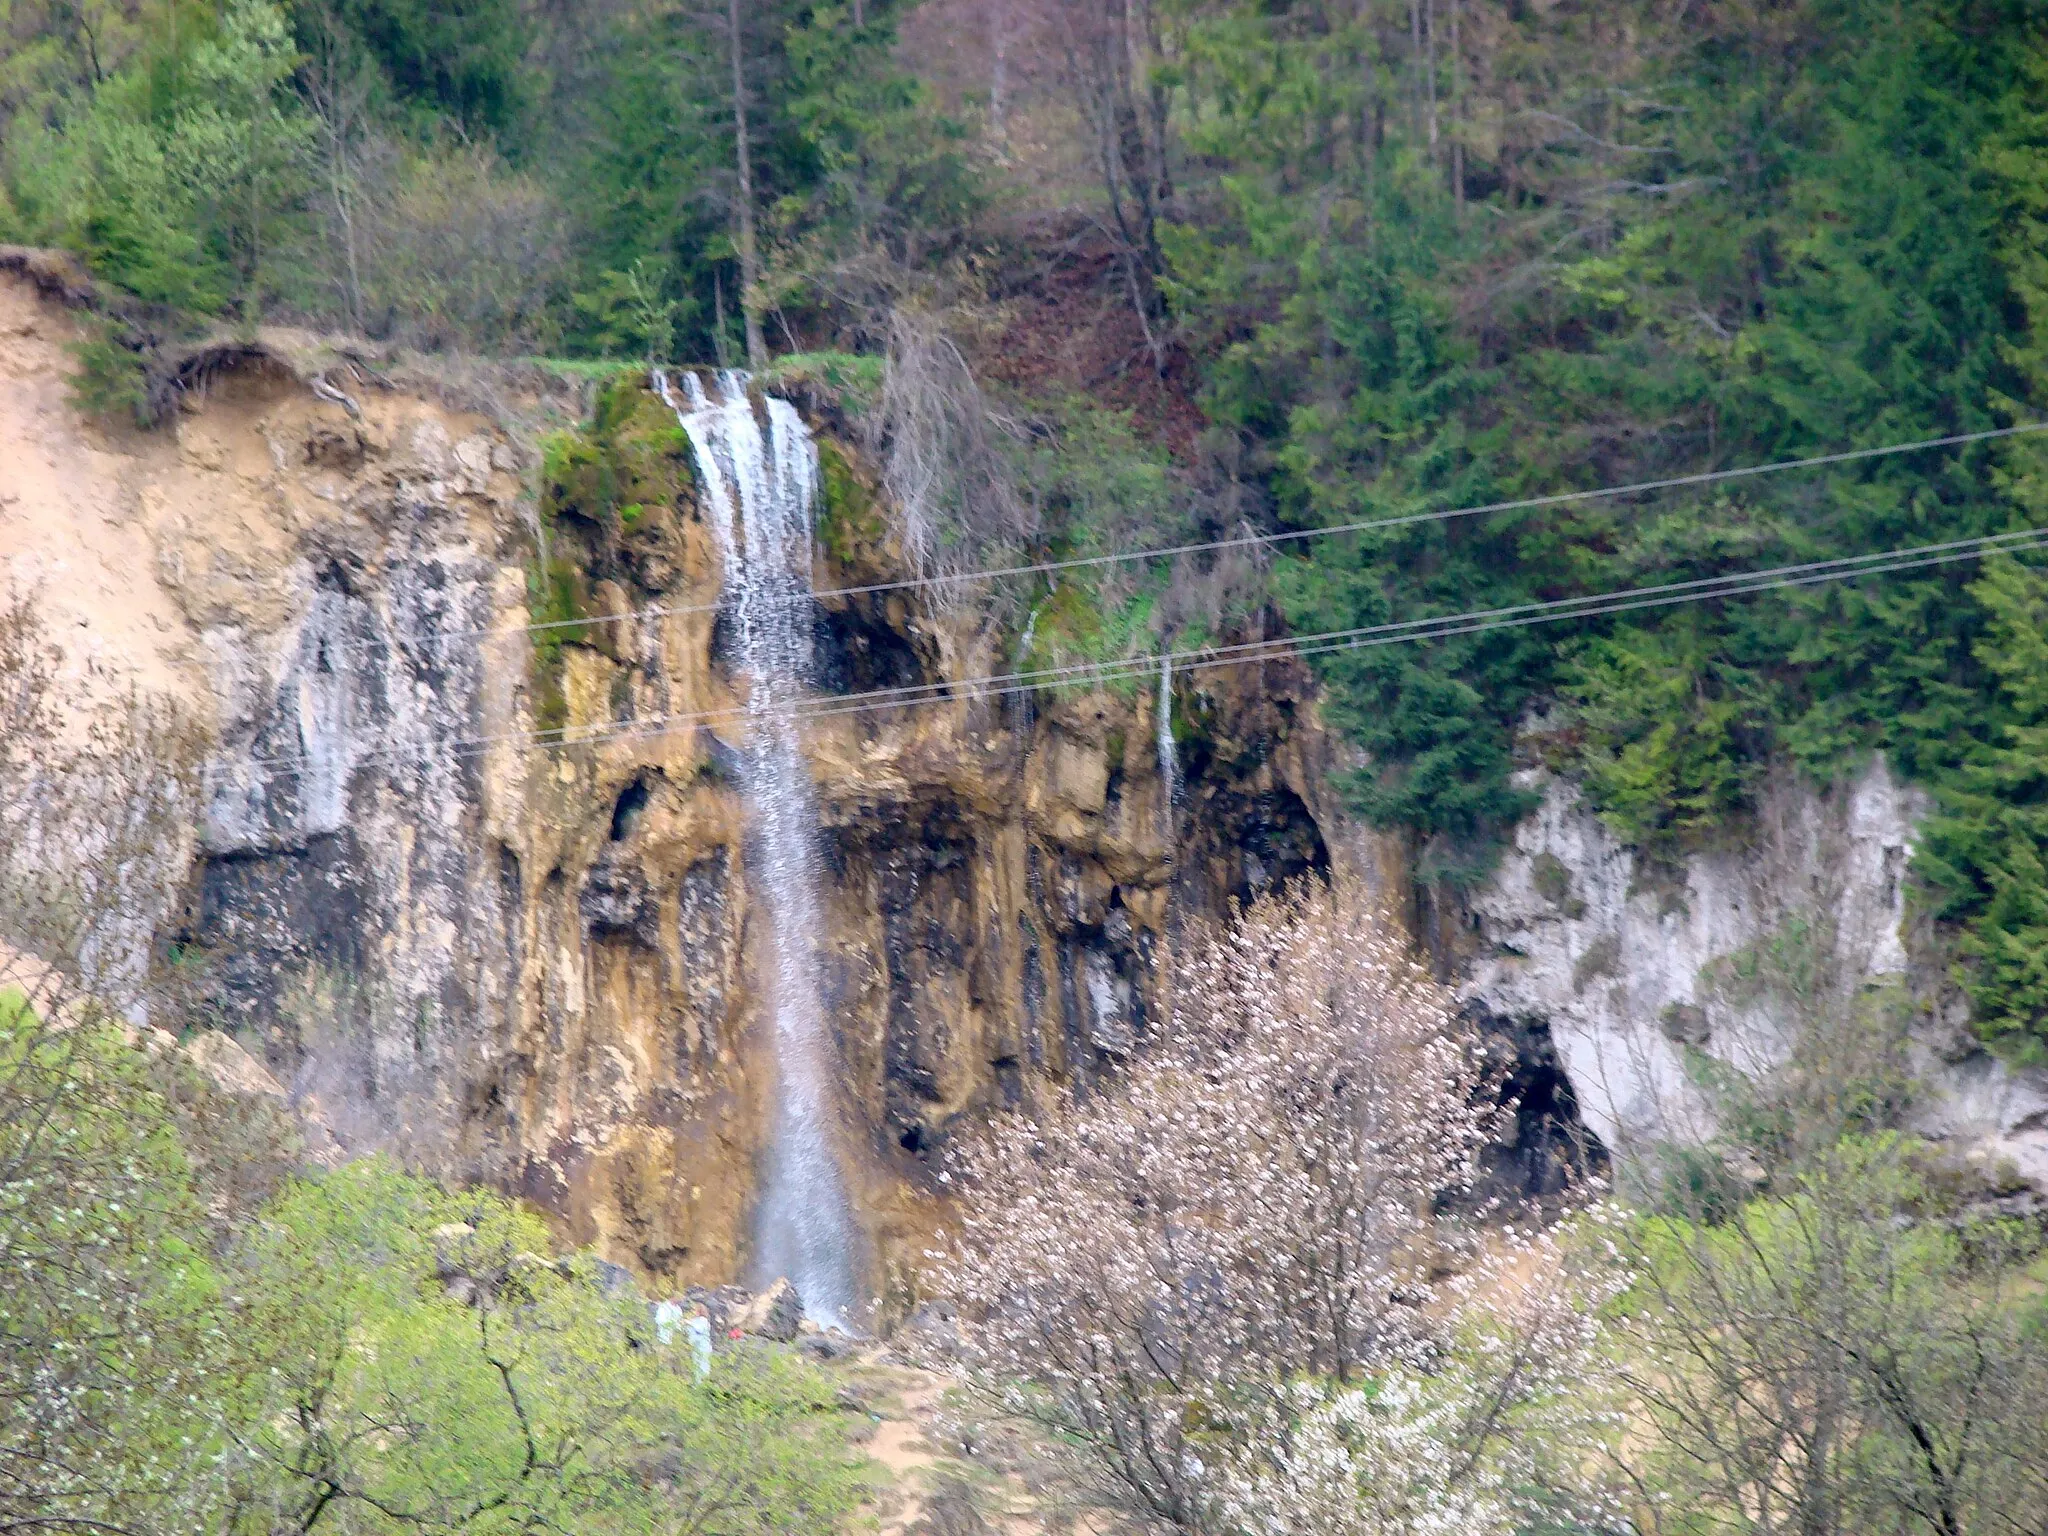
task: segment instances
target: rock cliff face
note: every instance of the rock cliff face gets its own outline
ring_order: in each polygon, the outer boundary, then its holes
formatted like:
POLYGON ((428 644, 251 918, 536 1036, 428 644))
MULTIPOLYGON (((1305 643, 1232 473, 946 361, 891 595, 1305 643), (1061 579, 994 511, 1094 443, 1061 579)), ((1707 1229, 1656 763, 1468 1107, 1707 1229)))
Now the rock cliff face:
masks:
POLYGON ((1531 776, 1544 797, 1473 909, 1474 945, 1462 991, 1470 1006, 1506 1031, 1548 1041, 1587 1126, 1611 1149, 1704 1139, 1715 1127, 1686 1061, 1693 1051, 1749 1069, 1783 1060, 1804 1011, 1894 998, 1910 1017, 1911 1068, 1919 1083, 1918 1128, 1993 1167, 2005 1163, 2038 1188, 2048 1188, 2048 1073, 2013 1070, 1982 1049, 1968 1027, 1967 1008, 1915 921, 1907 878, 1915 827, 1927 807, 1880 762, 1825 792, 1787 777, 1768 786, 1753 818, 1725 848, 1691 855, 1675 868, 1656 868, 1618 841, 1566 783, 1531 776))
MULTIPOLYGON (((66 315, 0 282, 8 344, 0 440, 32 444, 32 462, 0 498, 9 571, 45 592, 45 620, 105 672, 103 701, 135 688, 179 701, 210 739, 200 824, 163 862, 184 896, 160 934, 216 1012, 295 1092, 315 1094, 340 1140, 524 1192, 582 1239, 659 1284, 724 1280, 742 1268, 770 1065, 759 997, 763 934, 733 759, 740 742, 719 611, 720 572, 675 420, 645 390, 611 391, 600 462, 558 442, 536 474, 529 445, 488 417, 373 383, 315 393, 280 360, 226 361, 169 430, 145 436, 84 427, 64 400, 66 315)), ((1069 1090, 1141 1044, 1156 1012, 1159 949, 1175 917, 1328 865, 1320 734, 1299 672, 1274 664, 1254 688, 1221 673, 1184 681, 1183 797, 1170 807, 1157 763, 1151 689, 1013 699, 950 688, 931 706, 819 718, 804 737, 825 820, 825 975, 855 1145, 847 1146, 880 1285, 934 1217, 927 1170, 950 1128, 982 1106, 1069 1090)), ((1006 671, 1003 635, 966 606, 940 612, 893 593, 831 601, 815 621, 826 695, 1006 671)), ((853 457, 832 451, 836 522, 820 538, 820 589, 900 577, 853 457)))
MULTIPOLYGON (((67 657, 66 694, 83 714, 145 696, 175 703, 209 743, 198 817, 160 849, 154 963, 196 978, 216 1026, 244 1040, 352 1151, 376 1148, 529 1195, 571 1235, 663 1287, 742 1274, 770 1078, 763 921, 733 766, 741 746, 717 566, 682 433, 646 390, 608 390, 593 433, 534 446, 549 403, 500 380, 492 413, 344 372, 310 379, 287 345, 223 355, 168 429, 145 435, 85 426, 65 397, 69 314, 0 273, 0 557, 67 657)), ((983 1107, 1083 1089, 1101 1067, 1140 1048, 1157 1015, 1161 949, 1177 920, 1321 867, 1352 871, 1399 909, 1411 904, 1398 847, 1343 821, 1329 786, 1337 749, 1317 727, 1306 674, 1284 663, 1182 677, 1175 695, 1182 794, 1171 806, 1158 763, 1152 687, 1018 699, 959 686, 1013 666, 1010 633, 969 601, 946 607, 873 591, 821 602, 814 619, 823 699, 914 683, 938 687, 936 703, 814 718, 803 736, 824 822, 823 969, 873 1281, 887 1289, 938 1213, 929 1174, 946 1137, 983 1107)), ((1776 786, 1745 849, 1649 869, 1555 782, 1461 927, 1463 996, 1522 1053, 1520 1174, 1543 1187, 1546 1139, 1578 1117, 1617 1148, 1706 1128, 1684 1070, 1689 1048, 1739 1061, 1780 1052, 1793 1015, 1762 973, 1790 951, 1838 992, 1902 984, 1940 1025, 1919 1032, 1928 1129, 1980 1146, 2048 1185, 2048 1086, 1980 1053, 1913 937, 1902 883, 1918 803, 1877 766, 1836 793, 1776 786)), ((867 586, 904 575, 858 457, 834 445, 827 422, 817 587, 867 586)))

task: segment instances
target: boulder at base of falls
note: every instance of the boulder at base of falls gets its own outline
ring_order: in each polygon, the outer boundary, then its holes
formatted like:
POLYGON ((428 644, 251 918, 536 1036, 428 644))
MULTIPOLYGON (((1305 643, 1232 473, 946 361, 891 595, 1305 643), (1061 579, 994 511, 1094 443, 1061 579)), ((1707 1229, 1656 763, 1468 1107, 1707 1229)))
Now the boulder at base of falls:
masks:
POLYGON ((822 1362, 836 1360, 850 1353, 854 1349, 856 1341, 837 1328, 824 1328, 808 1318, 802 1321, 797 1345, 799 1352, 809 1358, 822 1362))
POLYGON ((792 1342, 798 1335, 804 1315, 803 1303, 794 1285, 786 1278, 779 1278, 735 1315, 731 1326, 745 1333, 783 1343, 792 1342))

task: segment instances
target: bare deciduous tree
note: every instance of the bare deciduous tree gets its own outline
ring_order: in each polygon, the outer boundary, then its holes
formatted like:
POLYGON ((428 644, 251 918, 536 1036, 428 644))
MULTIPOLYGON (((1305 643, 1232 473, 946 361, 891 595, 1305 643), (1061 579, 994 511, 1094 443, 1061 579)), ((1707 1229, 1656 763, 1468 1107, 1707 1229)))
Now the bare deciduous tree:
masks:
POLYGON ((1657 1216, 1628 1228, 1638 1290, 1619 1354, 1638 1432, 1626 1442, 1643 1524, 1651 1531, 1761 1536, 2039 1535, 2048 1531, 2048 1368, 2030 1268, 2045 1246, 2040 1215, 1997 1197, 2001 1178, 1899 1128, 1910 1098, 1904 997, 1843 984, 1828 923, 1807 920, 1778 938, 1743 976, 1746 1001, 1773 1007, 1790 1029, 1791 1049, 1782 1060, 1696 1061, 1718 1128, 1705 1147, 1665 1150, 1657 1216))
POLYGON ((736 212, 737 244, 744 290, 742 300, 749 368, 765 367, 767 356, 759 309, 760 259, 756 229, 756 213, 748 114, 749 89, 745 65, 744 31, 741 14, 741 0, 728 0, 726 37, 731 65, 732 109, 737 181, 736 212))
POLYGON ((1064 77, 1085 124, 1107 208, 1106 230, 1111 234, 1155 371, 1164 372, 1167 364, 1166 310, 1157 283, 1165 268, 1158 227, 1172 212, 1174 193, 1173 90, 1168 20, 1155 0, 1051 0, 1050 18, 1064 77))
POLYGON ((990 406, 962 350, 945 331, 940 315, 901 303, 890 311, 887 324, 887 354, 878 406, 868 425, 884 460, 886 488, 898 516, 905 551, 922 573, 930 574, 986 560, 988 552, 1032 531, 1029 515, 1017 494, 999 442, 1003 433, 1018 430, 990 406))
MULTIPOLYGON (((1303 1434, 1337 1441, 1389 1383, 1430 1398, 1428 1430, 1441 1498, 1478 1508, 1512 1480, 1488 1476, 1511 1429, 1533 1448, 1529 1409, 1584 1362, 1591 1322, 1554 1249, 1504 1230, 1479 1237, 1434 1214, 1444 1194, 1468 1187, 1476 1151, 1489 1136, 1475 1056, 1437 987, 1356 897, 1315 888, 1258 903, 1227 931, 1199 935, 1173 957, 1172 1015, 1143 1057, 1075 1102, 1000 1124, 963 1158, 964 1220, 939 1257, 938 1276, 969 1318, 973 1369, 1007 1406, 1083 1450, 1097 1499, 1153 1523, 1189 1530, 1246 1528, 1246 1510, 1347 1502, 1315 1480, 1352 1474, 1302 1461, 1303 1434), (1502 1277, 1515 1268, 1544 1277, 1513 1288, 1502 1277)), ((1418 1496, 1431 1479, 1415 1467, 1418 1496)))

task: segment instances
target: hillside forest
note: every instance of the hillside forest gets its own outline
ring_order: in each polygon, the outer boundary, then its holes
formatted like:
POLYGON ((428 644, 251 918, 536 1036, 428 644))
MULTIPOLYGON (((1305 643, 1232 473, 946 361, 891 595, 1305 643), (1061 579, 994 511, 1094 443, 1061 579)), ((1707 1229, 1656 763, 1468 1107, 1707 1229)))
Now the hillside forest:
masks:
MULTIPOLYGON (((1040 573, 987 599, 1017 665, 1139 658, 1274 635, 1354 634, 2048 528, 2048 432, 2048 364, 2048 7, 2014 0, 0 0, 0 242, 71 252, 100 292, 76 349, 75 401, 113 433, 160 430, 180 349, 269 327, 350 336, 435 366, 501 359, 603 389, 654 364, 742 368, 823 399, 874 457, 920 569, 945 573, 1203 543, 1176 557, 1040 573), (1711 472, 1923 443, 1747 479, 1711 472)), ((1156 1052, 1106 1093, 992 1130, 960 1154, 960 1222, 930 1257, 975 1332, 945 1366, 964 1394, 947 1431, 963 1464, 1010 1444, 1053 1529, 1247 1536, 1954 1536, 2048 1532, 2048 1243, 2037 1202, 1992 1198, 1907 1131, 1906 1001, 1808 986, 1797 934, 1755 963, 1807 1027, 1786 1063, 1711 1080, 1728 1145, 1562 1200, 1503 1211, 1475 1172, 1490 1084, 1442 983, 1415 955, 1348 946, 1354 892, 1272 896, 1191 941, 1187 990, 1156 1052)), ((557 1255, 531 1212, 373 1160, 309 1170, 295 1129, 222 1094, 105 1009, 0 949, 0 1532, 806 1533, 873 1528, 862 1401, 824 1365, 743 1342, 694 1369, 588 1254, 557 1255)), ((2021 551, 1852 579, 1494 626, 1314 655, 1325 720, 1355 748, 1343 796, 1409 851, 1423 939, 1443 938, 1537 799, 1522 769, 1562 775, 1650 869, 1726 844, 1773 781, 1843 782, 1879 754, 1929 798, 1909 896, 1983 1043, 2018 1067, 2048 1065, 2048 564, 2021 551)), ((97 805, 0 806, 0 901, 71 925, 49 947, 80 955, 121 908, 118 884, 53 894, 10 853, 80 816, 113 841, 154 837, 145 795, 121 828, 97 805)), ((22 613, 0 614, 0 784, 48 783, 61 703, 22 613)), ((926 1536, 1000 1530, 994 1472, 928 1505, 926 1536)), ((143 785, 161 742, 115 744, 143 785)), ((544 486, 584 441, 545 445, 544 486)))

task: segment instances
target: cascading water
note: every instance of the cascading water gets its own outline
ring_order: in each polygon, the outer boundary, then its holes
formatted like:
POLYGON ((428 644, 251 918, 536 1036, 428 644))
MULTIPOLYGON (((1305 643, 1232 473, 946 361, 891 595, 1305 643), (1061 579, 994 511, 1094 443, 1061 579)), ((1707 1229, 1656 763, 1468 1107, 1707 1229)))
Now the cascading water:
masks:
POLYGON ((1164 787, 1164 813, 1169 841, 1172 837, 1174 804, 1178 794, 1178 771, 1176 747, 1172 729, 1172 690, 1171 653, 1162 649, 1156 709, 1156 748, 1158 768, 1164 787))
POLYGON ((655 384, 692 443, 707 517, 720 550, 736 636, 736 666, 744 689, 750 738, 741 769, 753 816, 754 851, 769 907, 777 1081, 765 1179, 756 1219, 756 1267, 762 1283, 787 1275, 815 1321, 845 1327, 855 1301, 857 1232, 833 1137, 833 1053, 825 1025, 815 943, 821 932, 815 794, 800 748, 794 710, 812 676, 811 516, 818 480, 816 450, 796 409, 769 397, 765 438, 741 373, 720 373, 709 392, 692 372, 680 375, 686 399, 678 402, 665 375, 657 370, 655 384))

